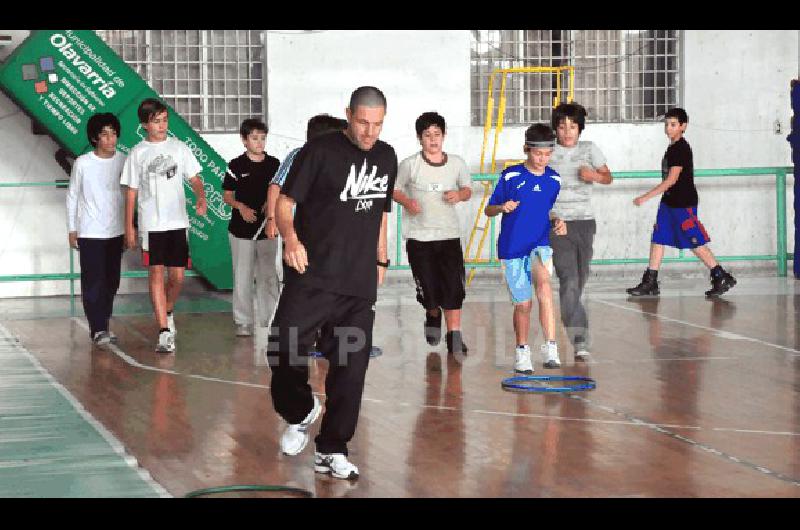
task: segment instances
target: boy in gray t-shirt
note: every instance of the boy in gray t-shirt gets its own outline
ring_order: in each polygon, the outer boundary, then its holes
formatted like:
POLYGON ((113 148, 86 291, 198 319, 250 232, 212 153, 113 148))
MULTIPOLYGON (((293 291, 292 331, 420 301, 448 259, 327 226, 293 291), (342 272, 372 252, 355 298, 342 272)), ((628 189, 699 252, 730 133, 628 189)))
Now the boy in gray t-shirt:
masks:
POLYGON ((454 206, 459 202, 468 200, 471 196, 471 180, 463 158, 443 152, 442 147, 445 134, 445 119, 435 112, 425 112, 417 119, 415 126, 422 150, 399 163, 393 199, 404 207, 408 216, 404 219, 403 230, 408 258, 417 287, 417 299, 426 310, 425 335, 429 344, 437 345, 441 338, 441 317, 444 310, 447 329, 446 338, 448 352, 465 354, 468 350, 462 339, 460 328, 461 307, 465 296, 465 272, 458 217, 454 206))
POLYGON ((588 361, 588 319, 581 297, 589 272, 596 226, 591 204, 591 196, 595 183, 610 184, 613 179, 604 155, 596 145, 589 141, 579 141, 580 134, 585 128, 586 109, 577 103, 559 104, 553 111, 550 124, 556 132, 557 142, 549 164, 561 175, 561 190, 552 211, 567 224, 567 235, 550 234, 555 271, 559 279, 559 294, 561 318, 575 351, 575 360, 588 361))

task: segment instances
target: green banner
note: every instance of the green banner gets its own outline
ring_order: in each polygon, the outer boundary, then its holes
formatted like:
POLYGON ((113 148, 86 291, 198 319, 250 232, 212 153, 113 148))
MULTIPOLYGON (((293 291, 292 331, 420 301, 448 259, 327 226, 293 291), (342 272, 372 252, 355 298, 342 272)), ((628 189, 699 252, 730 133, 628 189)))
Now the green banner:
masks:
MULTIPOLYGON (((0 88, 32 117, 46 128, 57 142, 76 156, 92 150, 86 134, 86 122, 94 113, 111 112, 117 116, 123 126, 117 149, 126 153, 146 136, 138 120, 137 109, 143 99, 159 96, 146 82, 91 30, 36 30, 0 65, 0 88)), ((230 251, 227 234, 227 226, 231 213, 230 207, 222 202, 222 182, 227 166, 226 161, 170 107, 169 112, 169 134, 187 144, 202 167, 201 173, 208 201, 208 213, 201 218, 194 213, 194 195, 189 184, 185 185, 189 218, 189 242, 193 267, 217 288, 230 289, 233 283, 230 251)))

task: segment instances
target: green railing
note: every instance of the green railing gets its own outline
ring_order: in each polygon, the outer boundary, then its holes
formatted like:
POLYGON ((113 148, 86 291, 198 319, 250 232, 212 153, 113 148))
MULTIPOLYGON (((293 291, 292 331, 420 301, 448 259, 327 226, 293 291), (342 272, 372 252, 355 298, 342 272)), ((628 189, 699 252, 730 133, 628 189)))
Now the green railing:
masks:
MULTIPOLYGON (((74 314, 75 287, 74 282, 80 278, 80 273, 75 271, 74 249, 69 248, 69 272, 63 273, 42 273, 28 274, 0 275, 0 282, 50 281, 53 280, 70 280, 70 285, 71 306, 74 314)), ((0 183, 0 188, 28 188, 51 187, 66 187, 69 181, 57 181, 53 182, 8 183, 0 183)), ((120 274, 122 278, 144 278, 148 277, 148 270, 134 270, 132 271, 124 271, 120 274)), ((198 272, 191 270, 186 270, 185 275, 189 277, 195 276, 199 276, 198 272)), ((67 241, 65 240, 63 245, 67 246, 67 241)))
MULTIPOLYGON (((786 277, 788 261, 793 259, 793 254, 788 252, 787 246, 786 175, 793 172, 793 167, 766 167, 764 168, 704 169, 695 170, 695 178, 736 177, 774 175, 776 184, 776 225, 777 245, 776 254, 765 255, 716 256, 719 261, 777 261, 777 276, 786 277)), ((51 273, 0 275, 0 282, 64 280, 70 280, 70 294, 73 300, 75 296, 74 281, 80 278, 80 273, 75 272, 74 251, 70 248, 69 257, 69 273, 51 273)), ((402 262, 402 207, 396 204, 396 253, 391 270, 409 270, 410 266, 402 262)), ((500 266, 500 262, 495 256, 496 216, 490 219, 490 231, 489 244, 490 258, 487 262, 467 263, 466 268, 495 268, 500 266)), ((661 171, 621 171, 613 173, 615 179, 638 179, 661 178, 661 171)), ((610 265, 647 263, 649 258, 617 258, 592 260, 592 265, 610 265)), ((56 182, 8 183, 0 183, 0 188, 57 187, 64 187, 67 182, 56 182)), ((695 256, 684 256, 684 252, 680 250, 679 257, 665 257, 664 262, 684 262, 699 261, 695 256)), ((148 276, 148 270, 122 271, 121 278, 144 278, 148 276)), ((488 181, 496 182, 499 174, 472 174, 472 182, 488 181)), ((186 276, 200 276, 196 271, 186 270, 186 276)))
MULTIPOLYGON (((694 171, 695 178, 775 176, 776 190, 776 225, 777 245, 776 254, 765 255, 716 256, 718 261, 776 261, 778 276, 787 277, 787 262, 793 259, 793 254, 787 251, 786 177, 788 173, 793 173, 793 167, 763 167, 761 168, 700 169, 694 171)), ((490 221, 490 257, 488 262, 466 263, 466 268, 495 268, 500 266, 500 261, 495 258, 495 216, 490 221)), ((401 232, 402 228, 402 208, 395 204, 397 211, 396 215, 397 235, 396 255, 391 269, 408 270, 410 266, 402 264, 401 232)), ((660 171, 620 171, 613 173, 614 179, 645 179, 656 178, 660 179, 662 175, 660 171)), ((645 258, 613 258, 592 260, 592 265, 610 265, 648 263, 649 259, 645 258)), ((685 256, 682 249, 677 257, 665 257, 663 262, 685 262, 700 261, 695 256, 685 256)), ((472 182, 494 182, 498 180, 499 174, 472 174, 472 182)))

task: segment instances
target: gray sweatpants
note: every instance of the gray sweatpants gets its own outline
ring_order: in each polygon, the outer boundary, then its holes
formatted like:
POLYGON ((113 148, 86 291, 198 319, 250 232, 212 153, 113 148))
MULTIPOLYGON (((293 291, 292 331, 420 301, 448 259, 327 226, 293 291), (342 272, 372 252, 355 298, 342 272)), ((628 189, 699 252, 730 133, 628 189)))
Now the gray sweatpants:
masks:
POLYGON ((280 293, 280 286, 276 264, 276 256, 278 249, 278 239, 272 239, 254 240, 238 238, 228 233, 231 248, 234 280, 233 301, 233 314, 234 322, 238 325, 254 325, 256 315, 259 320, 259 326, 266 327, 270 325, 280 293), (254 313, 254 278, 255 280, 255 304, 257 308, 254 313))
POLYGON ((584 344, 588 344, 588 318, 581 298, 590 270, 590 263, 593 253, 593 241, 596 230, 595 220, 580 220, 576 221, 567 221, 567 236, 558 236, 551 232, 550 237, 555 271, 560 283, 559 290, 561 318, 570 340, 574 346, 577 338, 583 337, 584 344))

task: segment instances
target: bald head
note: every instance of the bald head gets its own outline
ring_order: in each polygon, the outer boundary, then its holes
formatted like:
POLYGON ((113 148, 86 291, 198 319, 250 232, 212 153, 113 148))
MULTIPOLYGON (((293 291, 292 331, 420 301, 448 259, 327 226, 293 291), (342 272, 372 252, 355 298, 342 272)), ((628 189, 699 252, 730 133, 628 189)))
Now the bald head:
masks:
POLYGON ((351 95, 349 107, 352 111, 355 111, 357 107, 362 106, 372 108, 383 107, 385 110, 387 105, 385 96, 378 88, 370 86, 363 86, 356 89, 351 95))
POLYGON ((362 150, 368 151, 375 145, 381 132, 386 111, 386 98, 379 89, 369 86, 358 87, 352 94, 349 106, 346 110, 348 125, 346 132, 347 136, 362 150))

